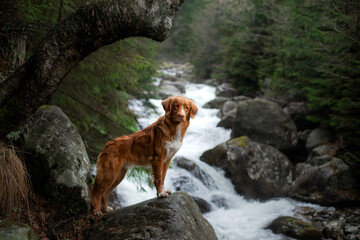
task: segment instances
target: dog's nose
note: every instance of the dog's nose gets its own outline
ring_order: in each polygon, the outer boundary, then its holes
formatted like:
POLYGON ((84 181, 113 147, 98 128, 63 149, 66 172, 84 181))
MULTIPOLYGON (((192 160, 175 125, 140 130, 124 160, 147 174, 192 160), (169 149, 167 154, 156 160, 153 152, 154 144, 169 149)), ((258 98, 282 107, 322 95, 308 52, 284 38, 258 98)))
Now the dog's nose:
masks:
POLYGON ((185 117, 185 113, 184 110, 180 110, 182 111, 178 112, 178 117, 183 118, 185 117))
POLYGON ((184 118, 185 117, 185 113, 181 112, 179 114, 178 112, 178 117, 184 118))

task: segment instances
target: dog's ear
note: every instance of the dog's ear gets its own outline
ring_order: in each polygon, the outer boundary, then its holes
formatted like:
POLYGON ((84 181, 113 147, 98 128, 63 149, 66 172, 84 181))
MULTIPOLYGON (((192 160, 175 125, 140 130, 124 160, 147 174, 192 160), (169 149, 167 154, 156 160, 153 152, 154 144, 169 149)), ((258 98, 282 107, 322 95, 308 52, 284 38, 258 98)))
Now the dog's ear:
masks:
POLYGON ((194 102, 190 100, 190 107, 191 105, 190 116, 193 120, 195 116, 196 115, 198 110, 197 106, 193 103, 194 102))
POLYGON ((171 97, 167 99, 162 101, 162 104, 164 109, 166 113, 170 111, 171 109, 171 103, 170 105, 171 101, 171 97))

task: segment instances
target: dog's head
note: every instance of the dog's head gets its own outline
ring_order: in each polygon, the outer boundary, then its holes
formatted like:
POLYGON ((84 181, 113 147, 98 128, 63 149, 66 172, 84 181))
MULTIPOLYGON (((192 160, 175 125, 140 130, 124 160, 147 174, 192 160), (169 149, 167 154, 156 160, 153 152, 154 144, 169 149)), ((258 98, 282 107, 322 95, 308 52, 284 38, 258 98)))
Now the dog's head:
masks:
POLYGON ((163 101, 162 100, 162 104, 167 116, 174 122, 178 122, 176 123, 182 122, 189 121, 190 117, 194 118, 198 110, 198 109, 195 104, 191 100, 184 97, 178 96, 176 97, 171 97, 163 101))

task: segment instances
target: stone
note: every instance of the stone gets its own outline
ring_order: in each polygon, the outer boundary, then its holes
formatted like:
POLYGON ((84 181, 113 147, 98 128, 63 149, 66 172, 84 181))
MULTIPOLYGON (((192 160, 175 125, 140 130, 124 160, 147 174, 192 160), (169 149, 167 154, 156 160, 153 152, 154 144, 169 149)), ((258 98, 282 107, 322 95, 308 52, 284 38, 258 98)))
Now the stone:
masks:
POLYGON ((218 145, 214 148, 204 152, 200 159, 205 162, 213 166, 221 168, 225 172, 225 176, 229 178, 234 185, 237 192, 247 198, 252 198, 264 200, 276 197, 286 196, 291 185, 293 172, 294 168, 289 159, 282 153, 275 148, 271 146, 255 142, 244 136, 239 138, 233 139, 218 145))
POLYGON ((178 167, 186 169, 189 172, 195 177, 199 179, 204 185, 210 189, 217 189, 215 182, 211 176, 200 168, 196 163, 186 158, 182 157, 176 157, 174 160, 174 161, 178 167))
POLYGON ((108 239, 106 240, 125 239, 172 239, 179 239, 198 240, 200 239, 213 240, 217 239, 214 229, 210 224, 203 216, 199 208, 193 199, 186 192, 175 192, 166 198, 158 199, 156 198, 127 207, 119 209, 107 214, 98 225, 85 229, 83 232, 84 239, 91 240, 108 239))
POLYGON ((223 83, 217 87, 215 92, 216 96, 225 97, 233 97, 238 95, 238 91, 231 85, 233 84, 227 83, 223 83))
POLYGON ((297 178, 293 182, 290 191, 290 196, 303 201, 317 203, 322 205, 345 206, 349 204, 356 204, 360 203, 360 191, 355 177, 349 166, 344 163, 341 159, 336 158, 332 158, 331 161, 319 166, 313 166, 304 168, 301 174, 297 174, 297 178))
POLYGON ((282 151, 289 151, 296 147, 298 138, 297 135, 297 129, 295 124, 287 113, 284 112, 278 104, 264 99, 252 99, 254 100, 241 101, 238 104, 234 126, 232 130, 231 137, 234 138, 242 136, 247 136, 253 140, 264 144, 271 145, 282 151))
POLYGON ((238 103, 234 101, 229 100, 231 101, 226 101, 223 105, 220 111, 220 115, 222 116, 226 115, 230 112, 231 112, 235 111, 236 114, 236 110, 236 109, 238 105, 238 103))
POLYGON ((75 126, 59 107, 52 106, 43 106, 27 119, 21 128, 24 136, 23 148, 25 153, 25 162, 31 177, 31 180, 35 191, 49 198, 63 207, 68 211, 84 211, 90 209, 89 190, 89 184, 91 183, 90 162, 83 142, 75 126))
POLYGON ((228 129, 232 129, 235 123, 236 113, 236 109, 232 111, 227 113, 226 115, 222 117, 220 121, 217 125, 217 127, 222 127, 228 129))
POLYGON ((158 94, 160 98, 165 99, 170 97, 171 96, 181 96, 182 94, 182 93, 175 85, 171 84, 163 84, 162 86, 161 84, 157 92, 157 96, 158 94))
POLYGON ((37 240, 38 238, 34 232, 32 228, 25 224, 20 222, 14 222, 6 220, 0 220, 0 239, 9 240, 37 240))
POLYGON ((316 147, 327 143, 331 143, 333 140, 333 136, 327 129, 321 128, 316 128, 311 132, 306 141, 306 148, 308 152, 309 152, 316 147))
POLYGON ((284 109, 285 112, 289 114, 295 123, 297 127, 298 130, 301 131, 310 128, 315 128, 316 124, 313 122, 307 119, 307 116, 311 114, 311 110, 308 107, 306 102, 291 102, 287 104, 287 105, 284 109))
POLYGON ((326 224, 326 225, 323 231, 323 234, 325 238, 336 239, 344 237, 344 222, 343 222, 339 220, 333 220, 326 224))
POLYGON ((311 223, 309 223, 297 218, 286 216, 281 216, 272 221, 270 225, 265 228, 271 230, 275 233, 278 234, 282 234, 289 237, 301 240, 321 240, 322 238, 322 234, 321 230, 311 223))
POLYGON ((199 197, 192 196, 193 200, 195 201, 199 208, 201 212, 202 213, 206 213, 211 211, 211 205, 205 200, 199 197))
POLYGON ((229 101, 230 99, 231 101, 231 98, 225 97, 216 97, 216 98, 210 101, 203 106, 205 108, 210 108, 221 109, 221 108, 225 102, 229 101))
POLYGON ((217 195, 213 195, 211 199, 211 202, 215 204, 218 208, 223 208, 228 209, 229 207, 229 206, 225 198, 221 196, 217 195))
POLYGON ((319 146, 318 146, 312 149, 308 157, 308 162, 312 160, 313 158, 326 155, 331 156, 335 156, 338 148, 338 146, 334 144, 324 144, 319 146))

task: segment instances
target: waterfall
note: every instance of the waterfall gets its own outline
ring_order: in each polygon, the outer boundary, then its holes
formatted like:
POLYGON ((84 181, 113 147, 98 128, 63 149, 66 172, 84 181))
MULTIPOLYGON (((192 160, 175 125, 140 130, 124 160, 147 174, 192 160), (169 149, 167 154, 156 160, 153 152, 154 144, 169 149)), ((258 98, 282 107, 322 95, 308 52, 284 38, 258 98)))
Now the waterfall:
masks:
MULTIPOLYGON (((207 201, 211 206, 211 211, 203 215, 213 226, 219 239, 250 240, 262 239, 283 239, 283 236, 274 234, 269 230, 263 229, 273 220, 279 216, 290 216, 294 215, 293 210, 298 206, 310 206, 314 207, 314 205, 299 202, 286 198, 282 198, 261 202, 253 200, 246 200, 236 192, 230 180, 224 177, 224 173, 220 169, 216 169, 203 162, 199 158, 203 152, 214 147, 219 143, 227 141, 230 137, 230 131, 216 126, 220 120, 217 116, 218 110, 203 108, 204 104, 215 98, 215 87, 210 86, 203 84, 187 83, 184 96, 192 99, 199 108, 198 113, 195 118, 191 120, 187 133, 184 139, 182 147, 175 156, 175 158, 181 156, 191 160, 199 166, 201 170, 211 177, 208 183, 201 181, 186 170, 175 165, 168 172, 165 181, 164 189, 169 189, 173 191, 179 189, 187 192, 192 196, 201 198, 207 201)), ((125 178, 116 190, 124 201, 126 206, 131 205, 152 198, 156 197, 156 190, 144 185, 146 192, 139 192, 137 189, 137 184, 125 178)), ((138 121, 141 128, 148 126, 155 121, 159 116, 164 114, 160 100, 156 99, 149 100, 156 108, 155 110, 150 108, 145 107, 141 100, 133 100, 129 102, 129 108, 133 110, 138 116, 138 121)), ((171 69, 164 72, 169 75, 177 75, 176 70, 171 69)), ((158 85, 161 79, 157 79, 158 85)))

